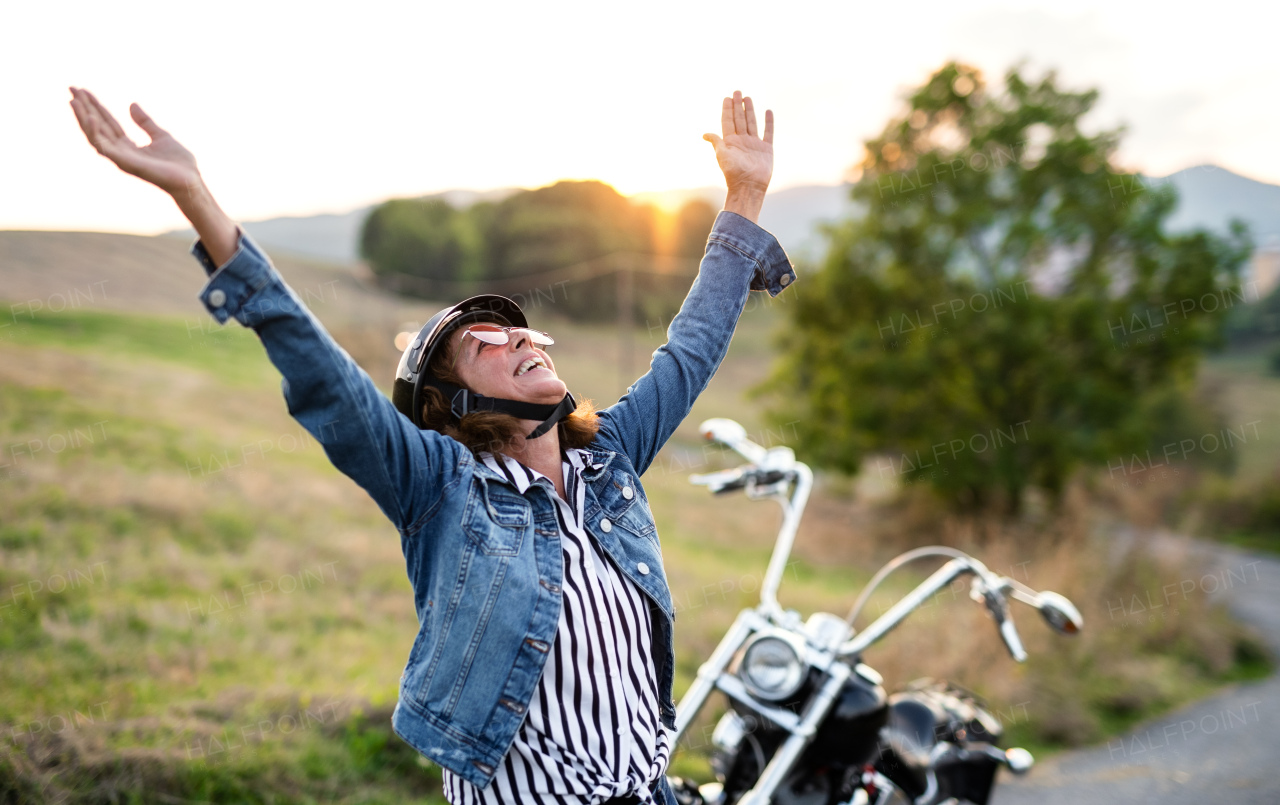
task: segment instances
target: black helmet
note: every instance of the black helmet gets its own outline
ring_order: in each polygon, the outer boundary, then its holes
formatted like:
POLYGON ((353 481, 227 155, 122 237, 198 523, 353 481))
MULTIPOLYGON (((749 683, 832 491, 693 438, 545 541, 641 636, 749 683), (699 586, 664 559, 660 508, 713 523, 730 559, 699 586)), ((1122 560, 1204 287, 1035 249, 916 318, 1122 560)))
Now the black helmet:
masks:
POLYGON ((542 435, 577 406, 574 398, 568 392, 558 404, 545 405, 483 396, 430 375, 426 370, 437 351, 457 327, 474 322, 503 322, 507 326, 524 328, 528 326, 526 318, 517 304, 509 298, 493 294, 484 294, 468 298, 435 314, 406 347, 399 362, 393 387, 392 400, 396 408, 420 428, 427 427, 422 420, 423 385, 435 386, 451 403, 451 411, 455 422, 472 411, 493 411, 510 414, 523 419, 544 420, 527 438, 531 439, 542 435))

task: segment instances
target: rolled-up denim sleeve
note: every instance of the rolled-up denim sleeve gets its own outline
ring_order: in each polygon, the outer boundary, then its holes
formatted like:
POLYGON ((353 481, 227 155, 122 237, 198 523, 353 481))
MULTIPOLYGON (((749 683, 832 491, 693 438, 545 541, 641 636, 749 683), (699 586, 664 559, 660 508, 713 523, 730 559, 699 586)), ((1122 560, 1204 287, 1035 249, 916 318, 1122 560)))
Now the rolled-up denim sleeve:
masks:
POLYGON ((401 415, 354 360, 336 343, 285 282, 262 250, 242 233, 235 253, 223 266, 215 266, 199 240, 190 249, 210 277, 199 297, 211 314, 223 325, 232 318, 257 333, 270 359, 283 376, 282 390, 289 413, 319 442, 334 465, 366 490, 396 527, 405 532, 429 516, 447 479, 445 475, 459 463, 451 440, 432 431, 422 431, 401 415))
POLYGON ((796 280, 796 272, 774 235, 733 212, 720 212, 710 233, 697 278, 667 332, 667 343, 655 351, 649 369, 616 404, 601 412, 601 436, 629 456, 638 473, 644 472, 713 377, 725 355, 750 290, 763 291, 775 297, 796 280))

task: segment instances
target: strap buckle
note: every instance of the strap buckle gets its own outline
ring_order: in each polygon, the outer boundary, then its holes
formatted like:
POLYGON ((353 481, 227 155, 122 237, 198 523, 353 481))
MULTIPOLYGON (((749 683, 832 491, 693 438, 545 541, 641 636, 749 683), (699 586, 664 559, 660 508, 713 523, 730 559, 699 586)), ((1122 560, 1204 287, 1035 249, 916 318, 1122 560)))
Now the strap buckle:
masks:
POLYGON ((453 416, 459 420, 474 410, 471 403, 471 394, 467 388, 461 388, 453 397, 451 401, 451 412, 453 416))

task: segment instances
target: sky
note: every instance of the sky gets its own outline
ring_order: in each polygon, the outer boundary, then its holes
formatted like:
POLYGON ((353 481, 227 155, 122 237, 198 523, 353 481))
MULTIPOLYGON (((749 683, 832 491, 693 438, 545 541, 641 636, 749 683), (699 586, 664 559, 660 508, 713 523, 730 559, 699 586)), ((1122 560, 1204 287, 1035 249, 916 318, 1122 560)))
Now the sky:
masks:
POLYGON ((1280 104, 1273 103, 1280 61, 1273 39, 1280 6, 1254 1, 1193 4, 1102 2, 786 2, 496 2, 186 2, 68 3, 10 3, 0 57, 0 229, 61 229, 157 233, 186 223, 164 193, 116 170, 85 142, 68 104, 70 84, 93 90, 141 144, 148 138, 128 120, 128 104, 136 101, 196 155, 206 182, 229 214, 239 220, 345 211, 371 202, 456 188, 538 187, 562 179, 601 179, 627 194, 723 184, 711 147, 700 135, 718 129, 721 98, 737 88, 776 115, 774 188, 839 183, 863 152, 861 144, 902 108, 902 94, 952 57, 977 66, 994 82, 1014 63, 1033 77, 1053 68, 1067 89, 1099 88, 1102 99, 1086 122, 1095 129, 1127 126, 1119 162, 1152 176, 1210 162, 1259 180, 1280 184, 1280 104))

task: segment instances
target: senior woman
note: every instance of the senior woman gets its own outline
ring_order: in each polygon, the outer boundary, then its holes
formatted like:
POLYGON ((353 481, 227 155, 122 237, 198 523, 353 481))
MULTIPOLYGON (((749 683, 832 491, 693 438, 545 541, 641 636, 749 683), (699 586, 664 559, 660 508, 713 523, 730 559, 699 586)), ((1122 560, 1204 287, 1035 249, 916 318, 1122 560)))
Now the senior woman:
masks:
POLYGON ((674 726, 673 608, 657 534, 640 478, 705 387, 724 356, 750 289, 777 294, 796 277, 777 240, 756 224, 772 171, 773 115, 767 111, 761 138, 751 100, 736 92, 722 103, 722 137, 708 133, 728 189, 694 283, 649 369, 616 404, 600 411, 574 401, 544 349, 554 338, 530 327, 512 300, 490 294, 465 300, 436 314, 404 350, 390 401, 324 330, 257 247, 219 207, 202 181, 193 155, 134 104, 129 112, 152 142, 139 148, 90 92, 73 87, 71 106, 89 142, 122 170, 168 191, 200 237, 191 249, 210 278, 199 297, 221 324, 232 318, 255 331, 281 374, 287 409, 323 446, 332 463, 366 490, 399 531, 420 625, 402 677, 392 726, 405 741, 444 769, 445 796, 453 803, 676 803, 665 776, 674 726))

